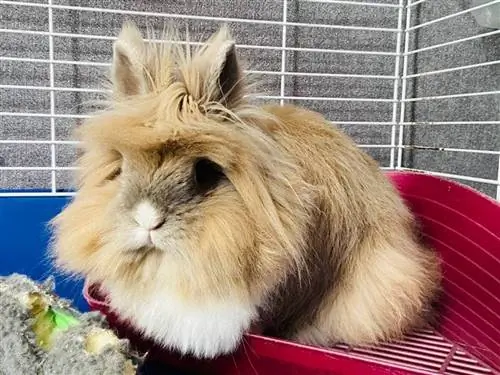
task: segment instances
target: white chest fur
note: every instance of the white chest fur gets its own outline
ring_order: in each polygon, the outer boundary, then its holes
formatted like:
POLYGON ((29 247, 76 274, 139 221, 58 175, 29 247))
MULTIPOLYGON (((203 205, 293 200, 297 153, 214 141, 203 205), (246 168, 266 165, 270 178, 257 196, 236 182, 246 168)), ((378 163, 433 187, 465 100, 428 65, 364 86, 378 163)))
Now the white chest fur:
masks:
POLYGON ((128 319, 135 325, 148 337, 153 339, 158 343, 168 348, 175 349, 185 354, 189 353, 199 357, 211 358, 221 354, 229 353, 236 349, 244 333, 248 331, 252 321, 256 315, 256 309, 252 305, 230 297, 223 300, 215 301, 206 300, 202 302, 185 302, 177 296, 170 293, 160 292, 150 294, 147 298, 138 299, 126 292, 110 289, 111 304, 121 317, 128 319))

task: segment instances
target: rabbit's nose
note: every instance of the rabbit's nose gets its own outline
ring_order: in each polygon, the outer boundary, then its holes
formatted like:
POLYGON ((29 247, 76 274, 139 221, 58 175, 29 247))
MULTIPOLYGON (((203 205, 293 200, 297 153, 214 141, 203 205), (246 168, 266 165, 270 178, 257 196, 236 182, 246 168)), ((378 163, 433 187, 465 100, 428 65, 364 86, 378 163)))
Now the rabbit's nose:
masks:
POLYGON ((164 224, 166 220, 165 219, 161 219, 152 227, 146 229, 153 230, 155 230, 160 228, 164 224))
POLYGON ((135 211, 133 217, 136 223, 141 227, 145 229, 150 231, 158 229, 165 223, 165 219, 157 209, 155 209, 151 203, 147 201, 142 201, 136 206, 135 211))

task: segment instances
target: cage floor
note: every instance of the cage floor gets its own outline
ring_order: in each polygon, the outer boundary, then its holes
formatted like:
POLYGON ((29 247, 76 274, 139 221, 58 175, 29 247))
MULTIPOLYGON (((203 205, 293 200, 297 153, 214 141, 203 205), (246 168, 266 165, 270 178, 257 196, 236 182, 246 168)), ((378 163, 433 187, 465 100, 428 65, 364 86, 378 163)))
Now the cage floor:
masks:
MULTIPOLYGON (((421 330, 406 336, 404 340, 390 342, 371 347, 351 347, 344 345, 338 345, 328 350, 338 353, 351 358, 364 360, 381 365, 387 368, 399 369, 405 372, 420 374, 478 375, 500 375, 500 374, 462 349, 459 344, 450 341, 437 332, 430 330, 421 330)), ((92 308, 108 315, 112 322, 116 323, 116 317, 109 313, 107 305, 103 302, 103 298, 96 293, 97 288, 86 286, 84 293, 92 308)), ((121 333, 131 334, 131 331, 127 330, 121 333)), ((249 335, 256 338, 260 336, 249 335)), ((132 340, 135 338, 129 336, 132 340)))
POLYGON ((408 336, 404 340, 391 343, 387 343, 376 347, 366 348, 353 348, 342 345, 336 346, 335 349, 348 354, 349 356, 367 359, 374 362, 404 369, 408 369, 426 373, 458 375, 473 375, 492 374, 494 373, 491 369, 474 358, 469 354, 460 349, 458 346, 444 338, 438 333, 431 331, 420 331, 408 336))

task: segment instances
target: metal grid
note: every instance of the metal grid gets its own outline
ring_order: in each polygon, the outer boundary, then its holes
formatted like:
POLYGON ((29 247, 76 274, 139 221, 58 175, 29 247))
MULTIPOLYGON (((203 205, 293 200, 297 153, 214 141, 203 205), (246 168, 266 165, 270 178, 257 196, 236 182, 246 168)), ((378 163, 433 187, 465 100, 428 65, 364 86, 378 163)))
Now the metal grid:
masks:
POLYGON ((342 345, 332 350, 337 350, 341 353, 345 353, 351 357, 363 359, 367 360, 394 368, 412 371, 416 373, 427 374, 472 375, 481 375, 492 374, 492 370, 475 359, 471 357, 454 344, 449 342, 438 334, 432 331, 424 330, 409 335, 403 340, 395 342, 383 344, 376 347, 358 348, 352 348, 342 345))
MULTIPOLYGON (((498 111, 479 112, 464 119, 455 119, 452 112, 445 120, 419 116, 418 106, 467 101, 474 104, 496 100, 500 91, 496 86, 470 90, 467 86, 453 92, 437 93, 418 89, 418 81, 448 82, 451 75, 459 76, 483 69, 490 69, 492 81, 498 80, 494 69, 499 67, 500 60, 483 56, 421 71, 420 57, 424 58, 430 53, 434 56, 450 48, 469 48, 470 44, 499 36, 500 29, 480 29, 443 41, 422 46, 418 42, 418 34, 438 28, 445 29, 447 23, 454 22, 500 2, 495 0, 454 12, 432 17, 422 22, 418 16, 422 10, 440 7, 425 0, 375 0, 371 1, 321 0, 283 0, 265 2, 276 11, 265 20, 256 12, 245 17, 216 15, 216 4, 204 15, 192 13, 152 11, 135 6, 121 6, 110 2, 93 7, 87 2, 51 0, 37 2, 1 0, 0 11, 3 21, 0 25, 1 47, 0 62, 4 76, 0 82, 2 102, 0 109, 0 189, 3 196, 39 196, 70 195, 72 163, 75 143, 68 134, 86 115, 80 104, 87 98, 94 99, 105 93, 94 77, 107 69, 116 29, 124 18, 137 18, 140 25, 148 18, 162 26, 164 21, 171 20, 196 28, 197 23, 215 25, 224 22, 241 29, 256 27, 257 34, 237 39, 243 40, 239 47, 248 56, 264 60, 266 52, 273 63, 249 70, 263 79, 266 95, 257 96, 259 100, 270 102, 291 102, 304 105, 320 111, 354 137, 359 144, 376 158, 384 169, 417 170, 470 184, 500 200, 500 145, 494 137, 488 144, 466 143, 455 146, 446 144, 425 144, 425 135, 419 143, 418 133, 437 128, 452 135, 458 126, 480 135, 485 127, 498 134, 500 125, 498 111), (324 6, 335 15, 338 8, 345 12, 379 12, 385 21, 381 24, 349 25, 349 17, 337 23, 324 17, 318 22, 314 17, 324 6), (90 25, 68 29, 64 23, 77 16, 84 23, 94 18, 117 19, 111 30, 96 29, 90 25), (67 43, 97 43, 97 53, 90 50, 74 55, 66 53, 67 43), (328 70, 328 63, 333 59, 354 59, 354 69, 328 70), (64 73, 88 68, 87 76, 81 74, 78 81, 64 80, 64 73), (330 85, 341 83, 334 92, 315 86, 320 79, 330 85), (483 166, 479 172, 463 156, 468 155, 483 166), (21 47, 30 42, 33 49, 13 48, 10 40, 18 40, 21 47), (265 35, 271 28, 278 34, 270 41, 266 41, 265 35), (374 48, 365 43, 360 49, 357 39, 374 42, 374 48), (316 59, 323 61, 322 69, 315 68, 316 59), (29 22, 23 20, 24 14, 38 20, 29 22), (44 79, 36 79, 39 70, 44 70, 44 79), (447 160, 455 166, 451 172, 446 168, 447 160), (366 69, 371 65, 383 67, 377 71, 366 69), (321 33, 331 39, 314 40, 321 33), (420 164, 414 162, 414 154, 421 158, 420 164), (23 126, 38 129, 31 131, 21 130, 23 126), (335 42, 333 34, 345 36, 335 42), (306 60, 305 68, 296 61, 306 60), (44 44, 43 48, 36 48, 36 44, 44 44)), ((157 8, 172 9, 172 4, 163 1, 157 8)))

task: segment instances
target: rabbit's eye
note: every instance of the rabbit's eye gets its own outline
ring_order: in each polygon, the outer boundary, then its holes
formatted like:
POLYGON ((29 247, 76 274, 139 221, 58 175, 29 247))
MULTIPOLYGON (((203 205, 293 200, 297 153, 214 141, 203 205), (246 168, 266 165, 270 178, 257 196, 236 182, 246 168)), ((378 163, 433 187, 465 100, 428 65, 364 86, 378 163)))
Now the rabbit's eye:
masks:
POLYGON ((107 177, 106 180, 111 181, 115 179, 120 175, 122 171, 121 167, 118 167, 112 171, 107 177))
POLYGON ((214 189, 225 176, 222 167, 208 159, 202 158, 195 162, 194 167, 194 181, 197 188, 202 192, 206 192, 214 189))

